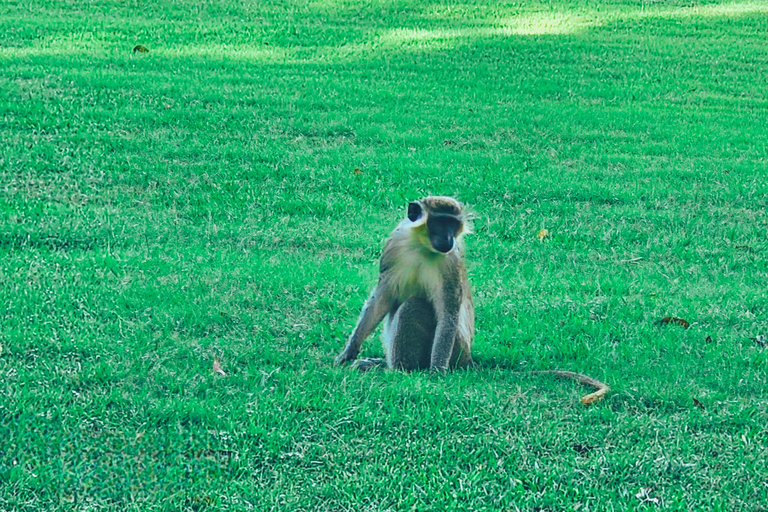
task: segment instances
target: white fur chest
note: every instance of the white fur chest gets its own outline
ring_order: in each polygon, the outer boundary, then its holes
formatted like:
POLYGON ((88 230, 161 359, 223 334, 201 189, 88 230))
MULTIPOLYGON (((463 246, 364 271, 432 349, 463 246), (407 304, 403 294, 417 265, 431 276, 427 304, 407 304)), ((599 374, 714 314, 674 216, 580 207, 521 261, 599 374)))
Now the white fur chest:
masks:
POLYGON ((443 255, 429 254, 426 259, 423 249, 419 248, 409 247, 399 254, 398 261, 391 276, 393 287, 400 303, 414 296, 426 298, 432 302, 442 286, 440 267, 443 259, 443 255))

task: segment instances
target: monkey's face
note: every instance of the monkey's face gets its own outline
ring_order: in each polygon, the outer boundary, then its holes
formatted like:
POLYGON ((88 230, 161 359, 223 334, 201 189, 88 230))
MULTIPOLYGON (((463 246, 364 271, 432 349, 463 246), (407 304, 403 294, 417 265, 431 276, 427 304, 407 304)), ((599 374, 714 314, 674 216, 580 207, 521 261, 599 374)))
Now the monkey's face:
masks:
POLYGON ((433 214, 428 217, 427 222, 427 229, 430 242, 433 248, 442 253, 446 253, 453 249, 455 237, 459 234, 462 225, 461 220, 454 216, 441 214, 433 214))
POLYGON ((455 247, 455 239, 462 233, 463 225, 459 203, 450 198, 438 198, 430 197, 422 201, 410 203, 408 209, 408 219, 412 222, 420 225, 416 229, 425 230, 431 249, 441 253, 448 253, 455 247))

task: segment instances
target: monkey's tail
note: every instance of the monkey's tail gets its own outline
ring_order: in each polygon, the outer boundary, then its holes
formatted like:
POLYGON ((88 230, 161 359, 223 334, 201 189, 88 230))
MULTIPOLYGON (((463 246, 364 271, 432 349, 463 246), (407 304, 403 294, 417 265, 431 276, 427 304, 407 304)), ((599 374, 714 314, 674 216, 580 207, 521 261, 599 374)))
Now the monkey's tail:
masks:
POLYGON ((574 372, 561 370, 542 370, 540 371, 532 371, 533 374, 549 374, 577 381, 581 384, 593 387, 597 390, 590 394, 583 396, 580 401, 582 405, 587 406, 600 400, 610 389, 608 385, 586 375, 574 372))

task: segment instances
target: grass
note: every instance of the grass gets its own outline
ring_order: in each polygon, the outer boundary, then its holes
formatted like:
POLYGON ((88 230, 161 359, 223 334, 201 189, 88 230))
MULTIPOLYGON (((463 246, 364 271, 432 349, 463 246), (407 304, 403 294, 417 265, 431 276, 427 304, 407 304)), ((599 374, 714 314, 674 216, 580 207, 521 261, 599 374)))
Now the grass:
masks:
MULTIPOLYGON (((280 2, 36 1, 0 5, 0 359, 0 510, 654 510, 768 511, 767 351, 751 339, 768 331, 766 213, 768 8, 760 1, 612 1, 450 2, 429 0, 280 2), (475 211, 475 233, 466 243, 478 317, 475 356, 482 368, 446 375, 353 372, 332 366, 376 277, 377 259, 384 239, 410 200, 428 194, 454 194, 475 211), (583 371, 612 385, 606 400, 587 409, 577 403, 585 390, 569 382, 512 372, 555 368, 583 371), (656 325, 663 316, 685 317, 691 328, 656 325), (212 361, 219 360, 227 376, 213 374, 212 361), (150 48, 147 54, 131 53, 137 43, 150 48)), ((363 353, 378 356, 381 345, 372 338, 363 353)))

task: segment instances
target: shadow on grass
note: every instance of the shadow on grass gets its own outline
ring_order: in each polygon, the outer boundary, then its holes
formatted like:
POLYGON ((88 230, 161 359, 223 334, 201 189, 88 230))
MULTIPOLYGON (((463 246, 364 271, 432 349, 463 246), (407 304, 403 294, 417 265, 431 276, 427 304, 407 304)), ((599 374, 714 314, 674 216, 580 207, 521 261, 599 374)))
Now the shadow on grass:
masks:
POLYGON ((4 251, 41 250, 45 250, 53 252, 64 251, 90 251, 103 245, 101 241, 94 237, 85 237, 75 238, 63 237, 55 235, 48 236, 40 233, 20 232, 7 232, 5 233, 0 233, 0 252, 4 251))

